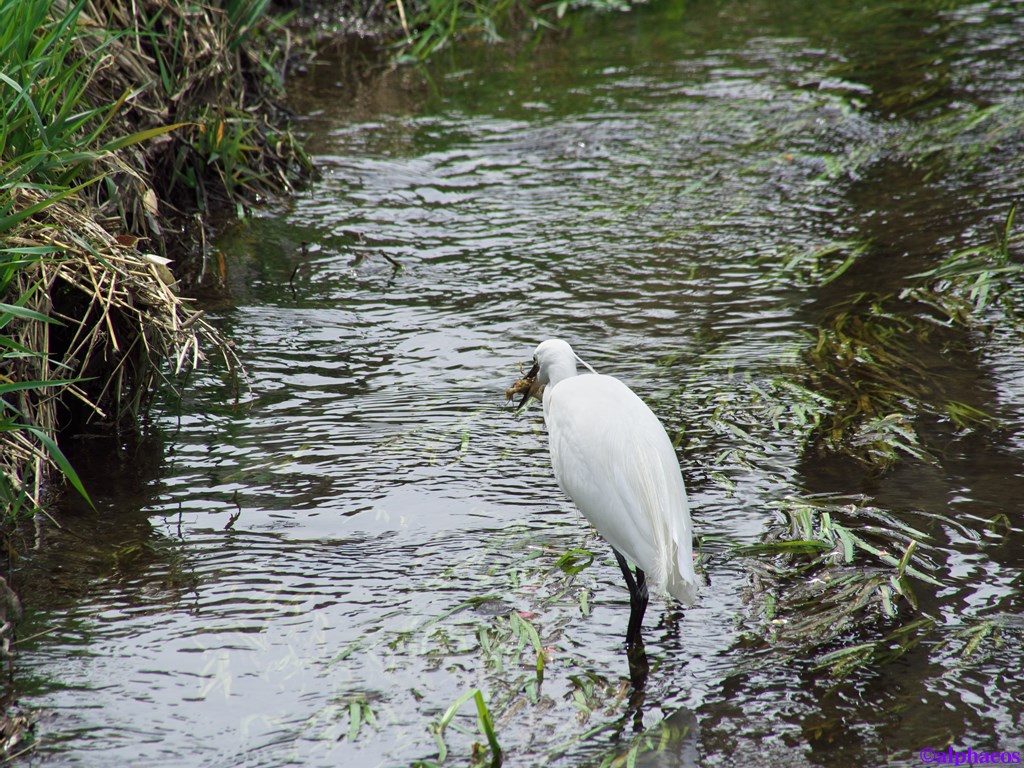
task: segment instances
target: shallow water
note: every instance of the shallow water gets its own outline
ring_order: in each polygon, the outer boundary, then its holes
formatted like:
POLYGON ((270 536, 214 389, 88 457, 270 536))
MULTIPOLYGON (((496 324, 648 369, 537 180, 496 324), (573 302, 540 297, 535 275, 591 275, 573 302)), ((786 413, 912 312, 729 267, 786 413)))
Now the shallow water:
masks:
MULTIPOLYGON (((638 750, 638 765, 921 765, 920 748, 1024 752, 1024 686, 1020 672, 1024 378, 1019 336, 995 307, 992 334, 950 330, 947 349, 931 349, 936 397, 962 401, 996 414, 997 427, 965 433, 923 419, 920 429, 939 458, 932 464, 907 457, 882 474, 805 450, 806 433, 766 423, 751 391, 797 365, 818 324, 859 291, 893 291, 952 251, 989 241, 1020 189, 1022 136, 1010 129, 977 153, 960 141, 908 159, 899 150, 927 121, 993 104, 1019 110, 1024 4, 812 3, 808 2, 657 5, 580 21, 573 35, 512 54, 470 49, 434 62, 428 71, 396 70, 359 83, 339 82, 329 51, 292 97, 324 178, 286 205, 229 229, 218 244, 228 264, 228 306, 214 310, 246 363, 246 385, 238 402, 217 368, 198 373, 178 403, 168 398, 140 443, 75 450, 100 513, 70 503, 24 552, 18 576, 26 609, 15 673, 22 704, 39 711, 37 763, 60 765, 403 765, 439 757, 432 728, 450 705, 476 686, 487 696, 508 765, 597 765, 618 751, 638 750), (811 493, 866 496, 873 506, 931 534, 943 588, 918 588, 922 611, 939 621, 939 639, 973 619, 999 616, 1006 629, 967 664, 932 638, 895 662, 860 669, 838 682, 809 662, 752 641, 749 570, 741 559, 712 558, 700 605, 683 613, 654 601, 644 631, 652 669, 642 692, 631 691, 621 643, 629 608, 614 560, 558 491, 550 472, 539 408, 517 417, 502 396, 539 339, 563 336, 598 370, 620 376, 650 402, 677 438, 698 536, 752 543, 760 540, 780 499, 811 493), (842 277, 826 284, 779 271, 784 258, 847 239, 871 246, 842 277), (572 547, 594 550, 596 563, 571 578, 555 562, 572 547), (547 660, 541 682, 529 635, 515 636, 514 614, 535 626, 547 660), (642 728, 663 748, 642 747, 642 728)), ((450 764, 465 764, 478 734, 472 702, 444 733, 450 764)), ((869 625, 846 638, 851 645, 883 630, 869 625)))

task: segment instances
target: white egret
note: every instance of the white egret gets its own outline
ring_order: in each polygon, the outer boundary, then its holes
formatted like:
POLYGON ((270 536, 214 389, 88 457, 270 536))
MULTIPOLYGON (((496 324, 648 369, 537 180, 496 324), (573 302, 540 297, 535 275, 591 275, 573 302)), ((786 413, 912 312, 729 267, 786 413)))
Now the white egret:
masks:
MULTIPOLYGON (((648 586, 689 606, 696 600, 698 582, 692 562, 692 527, 685 488, 675 451, 664 427, 647 405, 626 385, 614 377, 594 373, 577 376, 577 361, 594 371, 574 353, 568 342, 551 338, 535 348, 533 368, 527 376, 529 385, 520 407, 543 388, 542 400, 553 470, 559 486, 611 546, 629 589, 631 610, 626 638, 627 648, 642 647, 641 627, 648 600, 648 586), (636 567, 635 579, 627 563, 636 567)), ((527 382, 519 382, 513 390, 522 392, 527 382)))

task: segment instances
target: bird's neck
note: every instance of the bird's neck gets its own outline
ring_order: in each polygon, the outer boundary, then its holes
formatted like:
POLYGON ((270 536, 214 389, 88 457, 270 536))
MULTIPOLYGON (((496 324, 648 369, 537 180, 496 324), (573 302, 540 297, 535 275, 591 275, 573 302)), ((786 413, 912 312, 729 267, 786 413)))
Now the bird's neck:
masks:
POLYGON ((550 365, 548 386, 553 387, 558 383, 564 379, 576 376, 577 372, 575 360, 572 359, 556 360, 550 365))

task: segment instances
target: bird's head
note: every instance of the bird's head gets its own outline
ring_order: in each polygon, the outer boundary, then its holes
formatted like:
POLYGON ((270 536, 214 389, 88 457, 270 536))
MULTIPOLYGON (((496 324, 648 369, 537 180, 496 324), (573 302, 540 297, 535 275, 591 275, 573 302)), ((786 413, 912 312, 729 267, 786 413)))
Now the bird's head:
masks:
POLYGON ((576 363, 578 359, 569 344, 559 339, 548 339, 537 346, 534 352, 532 367, 525 377, 516 382, 507 392, 508 400, 516 394, 524 393, 523 398, 516 408, 521 409, 531 398, 538 397, 545 386, 553 386, 563 379, 577 375, 576 363))

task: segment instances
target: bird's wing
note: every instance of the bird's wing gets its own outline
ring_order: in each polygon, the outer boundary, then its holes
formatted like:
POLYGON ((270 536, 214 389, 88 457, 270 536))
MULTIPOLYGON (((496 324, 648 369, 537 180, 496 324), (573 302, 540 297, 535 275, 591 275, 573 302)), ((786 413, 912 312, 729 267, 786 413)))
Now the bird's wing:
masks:
POLYGON ((685 601, 693 602, 696 580, 692 570, 691 532, 686 496, 675 453, 661 423, 640 398, 614 377, 595 375, 583 375, 564 380, 545 394, 544 402, 553 469, 560 486, 608 542, 647 574, 654 587, 685 601))

